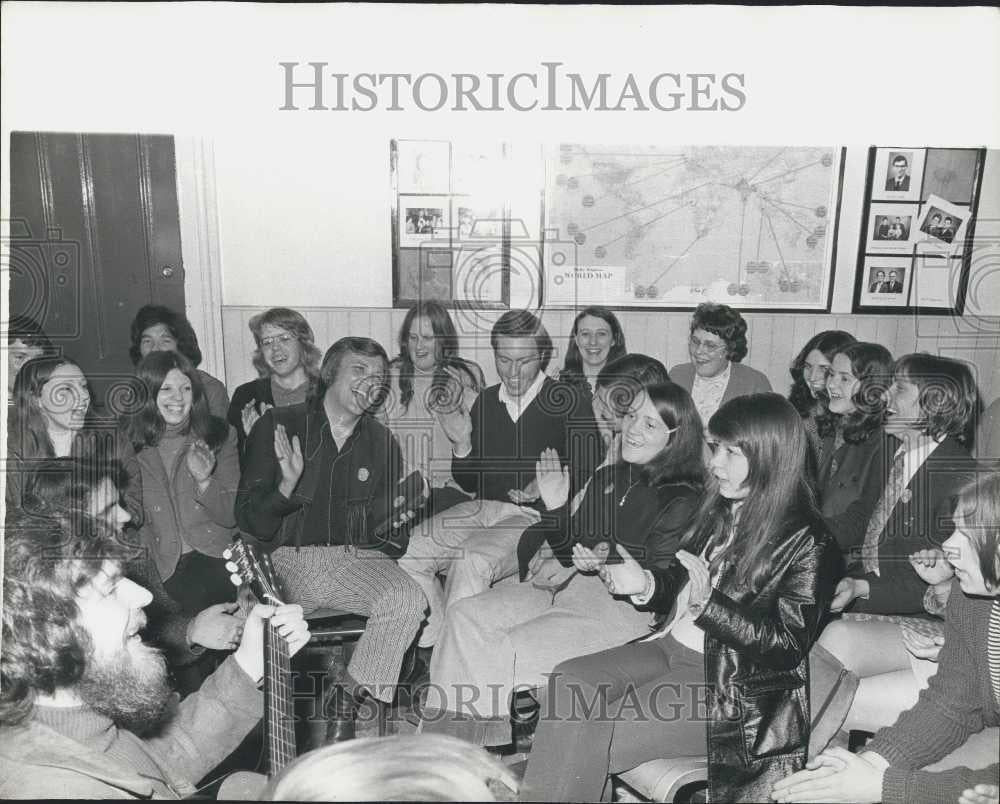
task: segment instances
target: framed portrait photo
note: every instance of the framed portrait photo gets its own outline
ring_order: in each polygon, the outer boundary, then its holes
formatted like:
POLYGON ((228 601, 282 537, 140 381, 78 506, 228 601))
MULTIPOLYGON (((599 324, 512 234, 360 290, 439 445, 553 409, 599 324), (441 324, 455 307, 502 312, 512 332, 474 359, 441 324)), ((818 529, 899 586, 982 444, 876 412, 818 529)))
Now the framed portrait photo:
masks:
POLYGON ((868 240, 866 250, 871 253, 908 253, 912 251, 918 206, 886 203, 872 203, 868 224, 868 240))
POLYGON ((876 152, 872 195, 873 199, 908 201, 916 201, 920 199, 926 150, 919 148, 878 148, 876 152))
POLYGON ((912 283, 912 257, 881 257, 871 256, 866 258, 863 270, 864 285, 861 293, 860 304, 864 307, 905 307, 909 302, 910 290, 912 283))

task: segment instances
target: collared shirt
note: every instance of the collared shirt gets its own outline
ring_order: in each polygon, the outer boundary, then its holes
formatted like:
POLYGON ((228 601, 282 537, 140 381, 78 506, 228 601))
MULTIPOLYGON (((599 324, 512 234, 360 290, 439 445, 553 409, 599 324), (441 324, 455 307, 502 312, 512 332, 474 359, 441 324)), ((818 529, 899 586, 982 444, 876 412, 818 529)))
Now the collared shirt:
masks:
POLYGON ((704 378, 695 372, 691 395, 703 423, 706 427, 710 418, 718 409, 730 381, 732 366, 730 361, 724 371, 712 378, 704 378))
POLYGON ((546 374, 540 370, 531 386, 520 396, 513 399, 508 393, 505 385, 501 381, 498 393, 499 401, 504 404, 512 421, 516 423, 522 414, 538 395, 546 378, 546 374))
MULTIPOLYGON (((361 505, 352 506, 349 497, 350 472, 353 465, 352 461, 344 462, 342 466, 337 466, 338 458, 352 451, 363 422, 359 420, 341 448, 337 444, 332 433, 329 420, 324 417, 320 433, 320 442, 317 451, 307 459, 320 462, 319 482, 304 524, 301 544, 317 544, 321 545, 357 543, 362 533, 337 533, 337 524, 352 520, 351 513, 333 510, 334 506, 356 509, 361 505)), ((351 522, 348 526, 361 527, 367 523, 351 522)))
POLYGON ((908 451, 904 441, 894 454, 894 458, 905 451, 904 458, 904 467, 901 481, 905 489, 919 469, 941 442, 930 436, 919 436, 908 451))

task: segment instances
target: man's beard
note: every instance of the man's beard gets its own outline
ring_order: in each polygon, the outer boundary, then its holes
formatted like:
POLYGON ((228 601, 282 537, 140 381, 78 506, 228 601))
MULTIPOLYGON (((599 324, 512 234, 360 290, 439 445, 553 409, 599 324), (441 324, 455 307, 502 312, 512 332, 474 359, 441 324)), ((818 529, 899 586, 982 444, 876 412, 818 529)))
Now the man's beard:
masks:
POLYGON ((160 652, 144 644, 138 656, 125 646, 112 658, 100 658, 90 655, 85 672, 77 687, 79 698, 93 710, 108 717, 118 726, 138 734, 147 732, 156 727, 165 715, 173 697, 168 678, 165 660, 160 652))

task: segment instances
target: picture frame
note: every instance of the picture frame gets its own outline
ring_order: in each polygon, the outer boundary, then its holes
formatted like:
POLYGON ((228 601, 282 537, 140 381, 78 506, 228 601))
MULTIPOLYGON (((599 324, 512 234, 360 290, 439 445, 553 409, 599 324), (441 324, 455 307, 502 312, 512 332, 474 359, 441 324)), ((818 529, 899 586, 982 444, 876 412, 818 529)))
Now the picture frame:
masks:
POLYGON ((852 309, 853 313, 896 314, 963 314, 986 154, 986 148, 946 148, 909 146, 871 147, 869 151, 852 309), (878 285, 878 270, 884 271, 887 283, 890 269, 895 272, 895 284, 878 285), (905 172, 909 179, 905 186, 896 183, 905 172))

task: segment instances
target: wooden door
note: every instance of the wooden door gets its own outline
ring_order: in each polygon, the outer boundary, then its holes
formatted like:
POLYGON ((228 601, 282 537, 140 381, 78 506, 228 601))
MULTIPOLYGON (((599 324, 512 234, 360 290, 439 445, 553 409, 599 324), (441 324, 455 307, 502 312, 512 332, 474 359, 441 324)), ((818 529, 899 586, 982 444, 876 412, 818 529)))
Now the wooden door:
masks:
POLYGON ((38 321, 56 346, 79 363, 92 384, 95 405, 109 413, 119 407, 134 370, 129 357, 129 325, 139 307, 152 302, 185 311, 173 136, 13 132, 11 136, 11 315, 28 315, 38 321))

